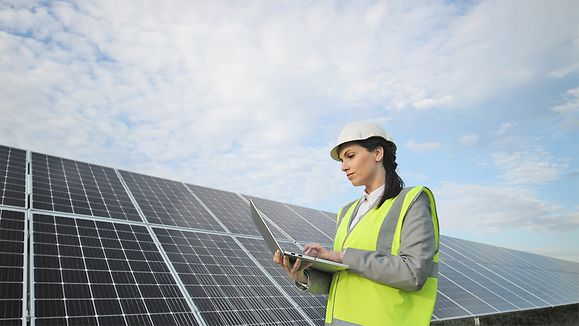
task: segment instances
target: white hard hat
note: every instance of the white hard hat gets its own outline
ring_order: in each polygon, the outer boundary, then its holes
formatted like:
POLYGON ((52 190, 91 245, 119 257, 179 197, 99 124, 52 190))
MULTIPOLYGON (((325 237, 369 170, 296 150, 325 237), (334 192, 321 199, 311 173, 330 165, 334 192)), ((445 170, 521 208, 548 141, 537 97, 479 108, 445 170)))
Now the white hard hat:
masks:
POLYGON ((338 148, 341 145, 348 142, 367 139, 371 137, 380 137, 390 142, 394 145, 394 150, 396 150, 396 147, 394 143, 393 138, 388 135, 384 129, 375 123, 368 121, 361 121, 359 122, 354 122, 347 125, 343 128, 339 135, 335 146, 330 150, 330 155, 333 159, 337 161, 341 161, 339 157, 338 148))

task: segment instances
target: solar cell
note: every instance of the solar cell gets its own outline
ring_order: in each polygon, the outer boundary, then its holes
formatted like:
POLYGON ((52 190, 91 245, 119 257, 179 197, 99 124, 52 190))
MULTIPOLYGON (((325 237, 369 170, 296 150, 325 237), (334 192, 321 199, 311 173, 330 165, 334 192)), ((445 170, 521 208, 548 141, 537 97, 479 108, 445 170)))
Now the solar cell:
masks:
POLYGON ((331 218, 319 211, 312 209, 298 206, 294 205, 287 204, 285 205, 309 223, 325 234, 328 238, 332 239, 336 232, 336 219, 331 218))
POLYGON ((54 211, 126 220, 135 221, 142 221, 118 177, 113 169, 104 167, 36 153, 32 153, 32 180, 33 208, 54 211))
POLYGON ((33 267, 34 289, 32 317, 36 325, 106 325, 111 324, 134 325, 197 325, 196 319, 147 229, 143 226, 46 215, 34 214, 32 235, 34 252, 33 267))
POLYGON ((558 272, 562 269, 566 270, 567 266, 547 257, 535 255, 473 242, 461 239, 447 238, 448 243, 453 245, 457 251, 470 254, 474 260, 481 264, 494 273, 532 294, 530 301, 539 307, 558 304, 559 305, 577 301, 579 286, 576 282, 569 281, 566 277, 574 275, 577 277, 577 273, 558 272), (552 275, 548 279, 544 278, 547 275, 552 275))
MULTIPOLYGON (((299 291, 292 280, 288 277, 284 269, 280 267, 273 262, 273 257, 270 253, 269 249, 262 239, 256 239, 236 237, 248 251, 284 290, 290 296, 315 324, 320 325, 324 325, 325 309, 327 301, 327 297, 323 295, 315 295, 305 292, 299 291)), ((283 243, 282 245, 286 250, 302 252, 291 243, 283 243)))
MULTIPOLYGON (((474 295, 467 291, 458 284, 451 280, 441 271, 439 271, 438 280, 438 291, 453 299, 458 304, 473 315, 482 314, 495 313, 498 311, 474 295)), ((438 266, 443 268, 442 264, 438 266)))
POLYGON ((5 325, 15 325, 22 324, 23 310, 24 283, 23 281, 24 271, 25 233, 25 213, 23 212, 0 209, 0 324, 5 325))
MULTIPOLYGON (((249 204, 238 195, 234 193, 188 184, 186 184, 191 190, 211 211, 225 226, 230 232, 239 234, 252 235, 258 235, 260 234, 253 222, 250 215, 249 204)), ((288 239, 280 232, 275 227, 271 229, 277 239, 288 239)))
POLYGON ((21 207, 25 207, 25 202, 26 190, 25 186, 26 178, 26 151, 4 146, 0 146, 0 204, 21 207))
POLYGON ((433 314, 434 318, 441 320, 460 317, 472 316, 472 314, 460 306, 450 298, 443 293, 438 292, 436 302, 433 314))
POLYGON ((312 226, 282 203, 269 200, 249 196, 245 196, 246 198, 251 199, 255 202, 257 208, 274 223, 295 240, 299 241, 327 243, 333 241, 332 237, 323 233, 312 226))
POLYGON ((202 205, 188 189, 183 183, 125 171, 120 171, 122 177, 149 223, 173 226, 187 227, 199 229, 218 231, 225 231, 219 223, 202 205))
POLYGON ((461 268, 462 265, 453 260, 447 260, 439 263, 439 270, 447 277, 470 293, 477 296, 481 300, 493 308, 498 311, 510 311, 517 310, 519 308, 508 302, 498 294, 488 289, 485 285, 484 280, 477 274, 461 268))
POLYGON ((212 325, 309 325, 309 321, 298 311, 288 299, 253 262, 231 236, 186 231, 180 230, 162 229, 155 227, 154 231, 156 235, 185 286, 207 324, 212 325))
MULTIPOLYGON (((480 284, 484 285, 506 301, 518 309, 527 309, 535 306, 519 295, 523 295, 525 297, 529 295, 528 293, 517 287, 513 284, 501 278, 498 278, 489 271, 482 268, 473 262, 469 263, 453 259, 456 254, 442 243, 440 249, 444 255, 444 262, 455 268, 480 284)), ((505 306, 506 310, 510 310, 508 306, 505 306)))
POLYGON ((445 237, 441 237, 441 249, 443 245, 454 253, 458 257, 460 257, 461 261, 487 278, 492 280, 501 286, 529 303, 529 306, 522 304, 517 304, 520 308, 541 307, 547 306, 546 305, 545 301, 539 298, 534 294, 534 290, 528 291, 524 286, 522 287, 513 282, 510 278, 506 278, 497 274, 484 263, 479 263, 475 261, 472 253, 462 247, 462 242, 457 240, 456 238, 445 237))
MULTIPOLYGON (((0 324, 22 324, 24 311, 30 310, 31 325, 154 325, 196 325, 201 315, 205 324, 284 325, 323 324, 327 297, 300 292, 282 269, 274 264, 270 253, 251 220, 247 198, 252 198, 260 209, 272 222, 272 231, 288 250, 301 251, 292 241, 302 244, 316 240, 329 248, 335 229, 335 214, 204 187, 112 169, 32 152, 31 248, 28 248, 26 214, 11 206, 26 207, 26 152, 0 145, 0 324), (23 281, 28 269, 32 271, 29 284, 23 281), (25 304, 24 293, 29 293, 30 307, 25 304), (139 204, 140 212, 132 203, 139 204)), ((440 320, 559 305, 579 302, 579 275, 576 263, 445 236, 441 236, 439 272, 439 289, 433 319, 440 320)))
POLYGON ((551 306, 562 303, 558 300, 559 295, 552 292, 552 290, 547 288, 540 282, 536 280, 527 272, 525 268, 510 266, 505 266, 487 265, 486 267, 491 271, 533 294, 543 302, 538 304, 539 307, 551 306))

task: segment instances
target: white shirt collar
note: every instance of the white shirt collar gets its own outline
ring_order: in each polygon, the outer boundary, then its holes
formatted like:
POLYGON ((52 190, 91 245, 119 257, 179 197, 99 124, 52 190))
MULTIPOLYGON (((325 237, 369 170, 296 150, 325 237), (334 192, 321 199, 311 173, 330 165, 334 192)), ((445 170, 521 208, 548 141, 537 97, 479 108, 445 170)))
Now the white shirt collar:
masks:
POLYGON ((385 187, 384 183, 383 185, 379 187, 373 191, 369 194, 366 194, 366 192, 364 190, 363 199, 369 200, 368 201, 369 204, 373 204, 383 193, 385 187))

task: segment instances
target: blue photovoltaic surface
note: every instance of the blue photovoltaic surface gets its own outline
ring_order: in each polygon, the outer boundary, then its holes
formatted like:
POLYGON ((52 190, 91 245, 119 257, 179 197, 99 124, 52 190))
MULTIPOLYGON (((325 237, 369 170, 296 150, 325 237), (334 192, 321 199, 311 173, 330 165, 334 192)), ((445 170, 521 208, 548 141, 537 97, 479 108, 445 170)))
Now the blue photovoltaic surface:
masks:
POLYGON ((23 301, 23 288, 24 248, 25 214, 22 212, 0 209, 0 325, 17 325, 22 323, 23 301))
POLYGON ((147 228, 143 226, 97 221, 74 218, 34 214, 33 233, 34 257, 33 263, 34 287, 34 313, 32 317, 36 325, 198 325, 194 315, 168 267, 165 263, 147 228))
MULTIPOLYGON (((272 256, 252 222, 248 203, 238 194, 95 165, 31 152, 31 184, 27 186, 27 151, 0 146, 0 325, 22 324, 22 313, 28 309, 33 325, 196 325, 200 317, 207 325, 323 325, 327 297, 299 291, 281 268, 272 263, 272 256), (26 189, 32 190, 30 214, 17 210, 26 208, 26 189), (28 290, 30 305, 25 304, 25 286, 28 290), (23 282, 25 274, 30 274, 30 284, 23 282)), ((438 291, 433 320, 444 320, 579 303, 579 264, 530 253, 512 250, 441 235, 438 291)), ((314 240, 330 248, 335 230, 336 214, 259 198, 244 196, 254 200, 257 206, 275 225, 270 224, 273 232, 284 246, 299 251, 290 240, 303 244, 314 240)))
POLYGON ((0 205, 7 205, 21 207, 25 207, 26 185, 26 151, 4 146, 0 146, 0 205))
POLYGON ((133 221, 142 221, 118 177, 113 169, 109 168, 36 153, 32 153, 32 181, 33 208, 45 210, 133 221))

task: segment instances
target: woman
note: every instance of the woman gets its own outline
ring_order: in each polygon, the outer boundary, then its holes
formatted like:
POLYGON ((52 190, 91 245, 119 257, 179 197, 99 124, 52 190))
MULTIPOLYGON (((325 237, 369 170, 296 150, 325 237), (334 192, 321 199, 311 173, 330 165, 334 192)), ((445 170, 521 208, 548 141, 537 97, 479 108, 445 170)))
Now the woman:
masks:
POLYGON ((431 191, 425 187, 404 188, 404 183, 396 172, 396 145, 384 130, 373 122, 357 122, 347 125, 341 132, 335 147, 329 153, 333 159, 341 162, 341 169, 353 185, 365 187, 363 197, 350 203, 340 210, 337 217, 337 228, 332 251, 317 243, 306 244, 303 253, 350 265, 348 270, 330 274, 311 269, 299 259, 293 264, 278 251, 274 256, 274 261, 282 266, 300 289, 308 292, 329 294, 325 321, 326 325, 429 325, 434 307, 437 288, 438 243, 439 235, 435 203, 431 191))

